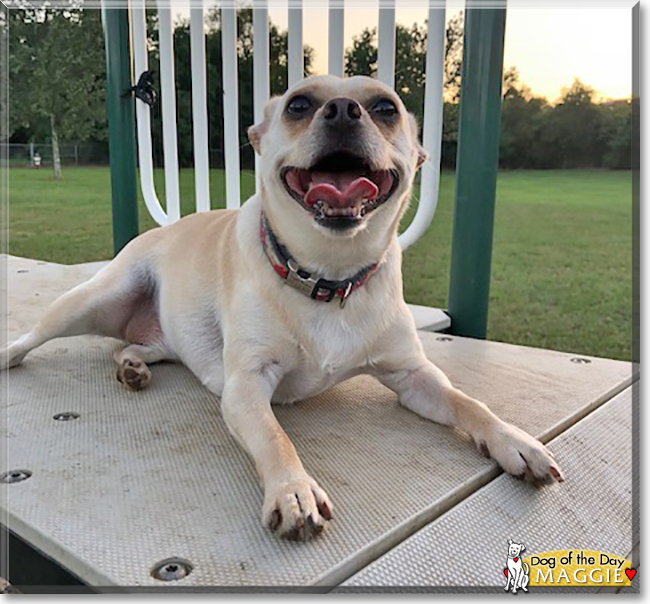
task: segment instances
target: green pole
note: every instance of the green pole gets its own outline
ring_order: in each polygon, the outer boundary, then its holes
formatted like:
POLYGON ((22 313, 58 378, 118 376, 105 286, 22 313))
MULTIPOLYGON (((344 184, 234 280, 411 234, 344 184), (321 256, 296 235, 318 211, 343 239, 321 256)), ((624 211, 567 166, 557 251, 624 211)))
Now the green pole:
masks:
POLYGON ((480 338, 486 338, 493 230, 498 162, 504 39, 506 15, 505 8, 493 9, 467 8, 466 13, 461 88, 457 161, 456 188, 448 311, 451 318, 451 332, 458 335, 480 338))
MULTIPOLYGON (((107 108, 112 201, 114 254, 116 254, 132 239, 139 234, 138 222, 135 141, 134 98, 131 94, 125 94, 131 87, 131 66, 128 10, 126 0, 117 8, 108 8, 106 0, 102 0, 102 11, 107 67, 107 108)), ((110 5, 115 6, 114 0, 110 5)))

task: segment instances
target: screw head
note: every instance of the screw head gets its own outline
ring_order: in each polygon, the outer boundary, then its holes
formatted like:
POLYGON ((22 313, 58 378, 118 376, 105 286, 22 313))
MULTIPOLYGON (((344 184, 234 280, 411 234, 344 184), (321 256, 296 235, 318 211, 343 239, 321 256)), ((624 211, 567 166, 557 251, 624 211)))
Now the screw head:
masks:
POLYGON ((79 414, 75 412, 63 412, 57 414, 53 416, 53 419, 57 421, 69 421, 77 419, 81 416, 79 414))
POLYGON ((592 362, 591 360, 583 357, 574 357, 570 359, 571 362, 577 364, 588 364, 592 362))
POLYGON ((436 338, 437 341, 448 342, 448 341, 452 341, 453 339, 452 337, 444 336, 440 336, 436 338))
POLYGON ((28 470, 19 469, 7 471, 0 476, 0 482, 9 484, 23 481, 29 478, 32 474, 32 472, 28 470))
POLYGON ((174 581, 182 579, 189 575, 193 571, 193 566, 189 561, 182 558, 173 557, 161 561, 155 564, 151 570, 151 576, 156 579, 163 581, 174 581))

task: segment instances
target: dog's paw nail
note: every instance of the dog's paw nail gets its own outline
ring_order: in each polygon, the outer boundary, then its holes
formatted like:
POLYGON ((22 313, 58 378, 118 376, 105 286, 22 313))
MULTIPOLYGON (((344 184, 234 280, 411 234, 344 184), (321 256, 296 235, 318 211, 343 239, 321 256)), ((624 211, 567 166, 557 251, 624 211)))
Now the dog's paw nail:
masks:
POLYGON ((273 531, 277 530, 280 525, 282 521, 282 516, 279 510, 275 509, 271 514, 269 522, 269 528, 273 531))
POLYGON ((310 514, 308 517, 307 522, 310 529, 314 534, 318 534, 323 531, 324 526, 320 524, 316 524, 315 519, 314 521, 313 515, 310 514))
POLYGON ((292 541, 296 541, 300 539, 301 532, 299 528, 295 527, 292 528, 292 529, 283 533, 282 537, 288 540, 292 541))
POLYGON ((328 521, 332 519, 333 517, 332 512, 327 503, 325 502, 320 502, 318 503, 317 504, 318 510, 321 515, 324 519, 328 521))
POLYGON ((563 482, 564 478, 560 471, 556 468, 556 467, 552 466, 550 468, 550 472, 554 478, 556 478, 558 482, 563 482))
POLYGON ((541 478, 535 475, 528 465, 525 470, 525 477, 526 481, 530 483, 536 489, 540 489, 544 485, 546 480, 545 478, 541 478))
POLYGON ((486 443, 482 441, 479 444, 479 449, 482 455, 488 459, 491 459, 491 455, 488 447, 486 443))

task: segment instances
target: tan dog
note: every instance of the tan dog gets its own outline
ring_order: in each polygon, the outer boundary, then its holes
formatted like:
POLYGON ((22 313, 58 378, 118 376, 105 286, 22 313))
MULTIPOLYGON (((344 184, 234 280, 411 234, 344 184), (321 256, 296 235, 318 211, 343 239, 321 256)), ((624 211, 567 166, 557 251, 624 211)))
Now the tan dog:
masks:
POLYGON ((509 473, 537 481, 563 478, 547 448, 527 433, 498 419, 486 406, 455 389, 443 373, 425 357, 412 317, 402 297, 401 255, 396 228, 409 202, 413 178, 425 155, 417 141, 417 126, 394 91, 373 79, 362 77, 343 79, 327 76, 306 79, 282 96, 269 101, 263 123, 250 128, 250 140, 261 157, 261 188, 239 211, 216 211, 188 216, 173 225, 148 231, 127 245, 114 260, 91 279, 56 300, 32 331, 8 347, 1 361, 14 367, 29 351, 53 338, 93 333, 126 340, 130 344, 115 356, 119 380, 134 390, 147 386, 152 376, 147 365, 164 359, 184 362, 211 392, 221 396, 221 408, 228 428, 253 459, 264 489, 263 523, 286 538, 307 539, 320 532, 332 513, 332 503, 316 481, 305 470, 294 447, 272 413, 271 402, 291 402, 315 395, 354 375, 368 373, 399 394, 400 403, 423 417, 467 432, 485 455, 491 456, 509 473))

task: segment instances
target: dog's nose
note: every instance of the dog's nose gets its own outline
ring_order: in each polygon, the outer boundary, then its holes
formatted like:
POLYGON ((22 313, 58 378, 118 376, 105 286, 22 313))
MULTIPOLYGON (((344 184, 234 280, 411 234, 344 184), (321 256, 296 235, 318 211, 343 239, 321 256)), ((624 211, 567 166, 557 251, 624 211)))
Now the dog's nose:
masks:
POLYGON ((361 107, 357 101, 347 98, 336 98, 329 101, 325 106, 323 110, 323 116, 327 123, 332 126, 352 126, 358 123, 361 117, 361 107))

